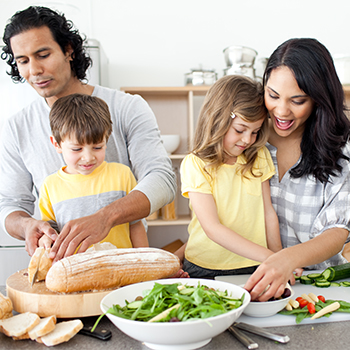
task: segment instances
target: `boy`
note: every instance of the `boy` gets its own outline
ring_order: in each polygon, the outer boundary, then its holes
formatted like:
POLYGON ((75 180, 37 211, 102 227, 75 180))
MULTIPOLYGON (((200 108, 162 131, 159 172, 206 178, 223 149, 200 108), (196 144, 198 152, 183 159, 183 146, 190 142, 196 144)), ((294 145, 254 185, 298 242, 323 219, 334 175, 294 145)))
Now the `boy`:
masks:
MULTIPOLYGON (((58 153, 62 154, 65 164, 58 172, 51 175, 46 178, 40 191, 39 206, 42 216, 42 220, 47 221, 59 232, 68 221, 94 213, 101 208, 127 195, 136 185, 136 181, 129 167, 119 163, 106 163, 105 154, 108 139, 112 131, 112 123, 108 106, 104 101, 97 97, 83 94, 74 94, 60 98, 54 103, 50 112, 50 125, 52 133, 50 140, 58 153)), ((114 226, 102 242, 109 242, 119 248, 142 247, 148 247, 147 235, 142 221, 132 222, 114 226)), ((49 248, 53 241, 45 234, 38 244, 49 248)))

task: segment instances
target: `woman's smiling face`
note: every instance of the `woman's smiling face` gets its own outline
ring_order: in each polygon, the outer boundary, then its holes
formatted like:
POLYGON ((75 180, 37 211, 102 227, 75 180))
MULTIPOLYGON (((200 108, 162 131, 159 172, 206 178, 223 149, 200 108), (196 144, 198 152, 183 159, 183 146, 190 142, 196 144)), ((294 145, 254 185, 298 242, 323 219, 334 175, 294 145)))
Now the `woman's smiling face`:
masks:
POLYGON ((281 66, 273 70, 272 70, 265 87, 265 104, 271 118, 274 130, 280 137, 286 137, 297 131, 303 133, 306 121, 312 113, 314 106, 313 100, 300 89, 292 72, 287 66, 281 66))

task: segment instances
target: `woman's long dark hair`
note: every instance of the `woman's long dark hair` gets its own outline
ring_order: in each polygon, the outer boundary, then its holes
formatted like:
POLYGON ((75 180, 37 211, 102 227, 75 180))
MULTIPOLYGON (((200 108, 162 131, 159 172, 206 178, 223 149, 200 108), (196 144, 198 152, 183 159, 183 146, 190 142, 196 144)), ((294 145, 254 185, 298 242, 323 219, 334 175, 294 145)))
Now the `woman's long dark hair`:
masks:
POLYGON ((11 18, 4 31, 3 40, 5 44, 1 57, 3 60, 7 60, 8 65, 12 68, 9 74, 14 82, 20 82, 24 81, 20 74, 16 64, 10 42, 10 39, 14 36, 34 28, 39 28, 46 25, 50 30, 55 40, 59 45, 63 53, 66 53, 69 46, 73 49, 71 65, 72 71, 79 80, 84 80, 86 77, 86 71, 92 63, 91 58, 87 55, 83 46, 85 39, 81 37, 78 30, 74 29, 73 23, 65 18, 65 16, 54 11, 46 7, 36 6, 31 6, 26 9, 15 13, 11 18))
POLYGON ((281 66, 286 66, 292 71, 300 89, 308 95, 315 102, 315 107, 307 121, 301 143, 301 162, 294 168, 290 170, 291 176, 296 178, 311 175, 323 183, 329 181, 329 177, 341 173, 340 159, 350 160, 343 153, 342 149, 349 139, 350 127, 350 122, 345 113, 346 109, 343 89, 336 72, 332 58, 328 50, 314 38, 289 39, 278 47, 270 57, 264 74, 263 83, 265 87, 272 71, 281 66))

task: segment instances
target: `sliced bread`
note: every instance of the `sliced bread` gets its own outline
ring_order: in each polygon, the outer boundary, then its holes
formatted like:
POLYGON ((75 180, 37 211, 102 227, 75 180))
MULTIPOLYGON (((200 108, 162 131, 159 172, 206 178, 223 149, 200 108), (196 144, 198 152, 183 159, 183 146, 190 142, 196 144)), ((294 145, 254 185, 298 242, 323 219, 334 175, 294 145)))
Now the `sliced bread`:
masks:
POLYGON ((56 317, 57 316, 53 315, 48 317, 40 319, 40 323, 28 332, 30 339, 34 340, 39 337, 41 337, 49 333, 55 329, 56 323, 56 317))
POLYGON ((57 323, 54 330, 46 335, 36 339, 38 342, 43 343, 47 346, 53 346, 68 341, 75 335, 83 328, 83 324, 81 320, 77 319, 76 320, 66 321, 57 323))
POLYGON ((40 318, 37 314, 29 312, 25 312, 27 313, 22 313, 0 321, 0 331, 6 335, 12 337, 20 337, 35 327, 40 322, 40 318))

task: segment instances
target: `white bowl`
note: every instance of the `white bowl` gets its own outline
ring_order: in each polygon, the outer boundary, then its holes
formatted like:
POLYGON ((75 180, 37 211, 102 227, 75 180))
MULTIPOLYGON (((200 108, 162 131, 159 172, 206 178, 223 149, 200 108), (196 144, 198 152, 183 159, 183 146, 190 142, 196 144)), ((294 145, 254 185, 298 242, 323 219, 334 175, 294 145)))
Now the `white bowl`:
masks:
POLYGON ((241 298, 244 293, 244 304, 238 308, 224 314, 202 320, 198 320, 186 322, 158 323, 150 323, 125 319, 110 314, 106 314, 116 327, 129 336, 141 342, 152 349, 171 350, 185 350, 196 349, 205 345, 210 342, 211 338, 216 336, 225 331, 241 314, 250 301, 250 294, 241 287, 230 283, 212 280, 196 279, 195 278, 183 279, 172 278, 145 282, 129 285, 113 291, 102 299, 100 306, 104 314, 113 304, 125 305, 125 300, 131 302, 138 296, 142 295, 142 291, 152 289, 155 282, 163 284, 167 284, 180 283, 192 286, 203 285, 223 291, 227 290, 229 295, 235 298, 241 298))
POLYGON ((260 302, 256 301, 250 301, 249 305, 244 309, 243 313, 248 316, 255 317, 267 317, 275 315, 277 313, 283 309, 287 304, 289 300, 293 297, 294 293, 294 292, 288 283, 286 286, 286 288, 290 289, 291 293, 289 297, 273 301, 260 302))
POLYGON ((161 135, 161 138, 163 142, 165 148, 168 154, 169 155, 175 151, 179 146, 180 142, 180 135, 161 135))

